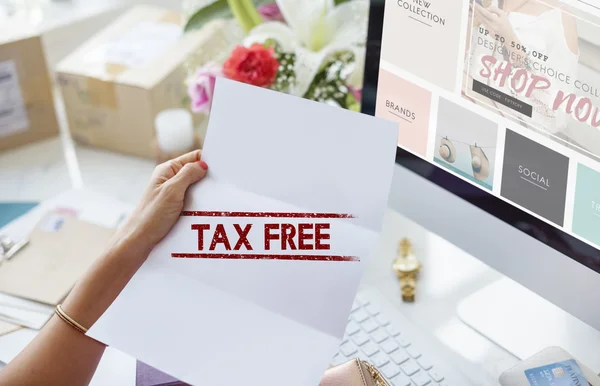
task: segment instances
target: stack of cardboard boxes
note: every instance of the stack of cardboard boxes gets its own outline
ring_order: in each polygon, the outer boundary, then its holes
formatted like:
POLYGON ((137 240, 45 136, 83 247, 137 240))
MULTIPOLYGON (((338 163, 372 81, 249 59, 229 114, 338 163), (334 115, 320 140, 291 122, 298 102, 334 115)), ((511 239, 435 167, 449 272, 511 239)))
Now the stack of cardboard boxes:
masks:
MULTIPOLYGON (((78 143, 142 157, 154 157, 154 118, 163 109, 188 107, 186 80, 188 72, 185 66, 186 58, 200 50, 216 49, 212 41, 224 39, 225 29, 222 22, 214 21, 201 30, 182 34, 182 15, 172 11, 149 6, 135 6, 88 40, 56 65, 56 74, 66 111, 66 120, 73 139, 78 143)), ((0 42, 0 150, 56 135, 59 131, 52 96, 52 88, 39 35, 0 42)))

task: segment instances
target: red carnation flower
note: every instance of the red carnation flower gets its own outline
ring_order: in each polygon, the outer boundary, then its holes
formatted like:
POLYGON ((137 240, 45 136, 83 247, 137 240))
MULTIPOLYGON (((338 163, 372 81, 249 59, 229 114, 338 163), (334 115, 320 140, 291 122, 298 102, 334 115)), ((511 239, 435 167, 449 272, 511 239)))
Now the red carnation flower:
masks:
POLYGON ((267 48, 260 44, 256 43, 249 47, 239 46, 234 49, 230 56, 225 62, 223 66, 223 74, 228 78, 261 87, 267 87, 273 84, 276 78, 279 66, 279 62, 275 57, 273 48, 267 48))

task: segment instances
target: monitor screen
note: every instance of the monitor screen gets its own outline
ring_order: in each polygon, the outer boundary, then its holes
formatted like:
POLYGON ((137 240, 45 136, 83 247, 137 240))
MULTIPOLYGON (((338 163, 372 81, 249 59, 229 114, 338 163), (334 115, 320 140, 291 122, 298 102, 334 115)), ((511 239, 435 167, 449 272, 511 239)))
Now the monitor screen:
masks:
POLYGON ((399 129, 398 162, 600 273, 600 92, 600 9, 591 4, 550 0, 372 0, 362 111, 397 123, 399 129))

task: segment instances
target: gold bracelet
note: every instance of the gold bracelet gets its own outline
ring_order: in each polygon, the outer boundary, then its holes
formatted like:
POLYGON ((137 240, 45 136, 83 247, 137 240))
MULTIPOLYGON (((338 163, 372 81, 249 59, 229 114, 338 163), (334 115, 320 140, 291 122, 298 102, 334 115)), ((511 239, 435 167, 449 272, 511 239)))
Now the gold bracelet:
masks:
POLYGON ((84 334, 88 331, 88 329, 84 327, 69 316, 65 313, 60 304, 56 306, 55 311, 56 315, 65 322, 78 331, 84 334))

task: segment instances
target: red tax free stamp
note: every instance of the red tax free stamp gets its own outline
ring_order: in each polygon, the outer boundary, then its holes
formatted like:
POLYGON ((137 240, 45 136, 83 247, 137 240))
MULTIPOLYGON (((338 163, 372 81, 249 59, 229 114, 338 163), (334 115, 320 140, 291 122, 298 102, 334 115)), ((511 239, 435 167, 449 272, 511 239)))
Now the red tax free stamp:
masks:
POLYGON ((332 254, 332 227, 341 219, 351 219, 355 217, 348 214, 325 213, 239 212, 205 211, 183 211, 182 216, 195 218, 189 228, 197 241, 197 251, 188 253, 171 253, 172 258, 244 259, 269 260, 339 261, 359 262, 359 257, 332 254))

